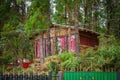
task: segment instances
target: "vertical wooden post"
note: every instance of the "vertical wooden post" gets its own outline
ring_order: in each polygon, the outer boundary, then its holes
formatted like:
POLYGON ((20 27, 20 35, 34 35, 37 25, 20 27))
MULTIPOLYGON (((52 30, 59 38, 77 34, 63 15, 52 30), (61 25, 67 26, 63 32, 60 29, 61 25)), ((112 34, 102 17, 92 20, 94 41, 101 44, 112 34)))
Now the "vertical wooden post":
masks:
POLYGON ((92 60, 91 63, 91 72, 92 70, 92 66, 93 68, 92 64, 92 60))
POLYGON ((1 73, 0 76, 0 80, 2 80, 3 75, 1 73))
POLYGON ((30 80, 30 72, 27 73, 28 77, 28 80, 30 80))
POLYGON ((3 76, 4 74, 4 64, 3 66, 3 76))
POLYGON ((106 67, 105 66, 105 71, 107 71, 106 67))
POLYGON ((66 35, 66 50, 68 53, 68 35, 66 35))
POLYGON ((40 62, 43 63, 44 63, 44 48, 43 48, 45 44, 43 44, 43 33, 42 31, 41 41, 40 41, 42 45, 41 46, 40 50, 41 50, 40 58, 40 62))
POLYGON ((13 76, 15 74, 14 69, 13 67, 13 76))
POLYGON ((50 74, 48 76, 49 80, 52 80, 52 72, 47 73, 50 74))
POLYGON ((56 34, 56 28, 54 26, 55 30, 55 54, 58 53, 58 48, 57 50, 58 45, 57 42, 57 38, 58 34, 56 34))
POLYGON ((58 80, 63 80, 62 76, 62 72, 58 72, 58 80))
POLYGON ((51 47, 50 34, 50 27, 48 27, 48 37, 47 35, 48 41, 48 54, 50 57, 51 53, 51 47))
POLYGON ((17 72, 18 76, 20 76, 20 72, 19 71, 17 72))
POLYGON ((33 57, 33 59, 36 58, 37 52, 37 44, 36 46, 37 43, 35 39, 34 42, 35 53, 33 57))
POLYGON ((15 78, 14 74, 15 76, 14 69, 13 67, 13 73, 12 77, 13 75, 12 79, 15 80, 15 78))
POLYGON ((68 30, 68 42, 67 40, 68 44, 67 42, 68 46, 68 51, 70 54, 70 46, 69 46, 71 38, 71 32, 70 34, 71 29, 69 25, 68 30))
POLYGON ((79 68, 77 66, 77 71, 79 71, 79 68))
POLYGON ((24 71, 22 69, 22 73, 24 76, 24 71))

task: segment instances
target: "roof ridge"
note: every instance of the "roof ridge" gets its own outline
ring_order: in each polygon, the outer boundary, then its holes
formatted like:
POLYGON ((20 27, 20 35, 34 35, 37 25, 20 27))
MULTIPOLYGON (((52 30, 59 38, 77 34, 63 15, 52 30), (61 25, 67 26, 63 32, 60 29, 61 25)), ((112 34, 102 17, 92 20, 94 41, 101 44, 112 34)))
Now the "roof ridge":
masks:
MULTIPOLYGON (((53 26, 57 26, 62 27, 69 28, 69 27, 73 29, 76 27, 72 26, 66 25, 57 24, 53 24, 53 26)), ((85 28, 79 27, 80 30, 84 30, 88 31, 92 33, 98 34, 99 36, 99 33, 89 29, 85 28)))

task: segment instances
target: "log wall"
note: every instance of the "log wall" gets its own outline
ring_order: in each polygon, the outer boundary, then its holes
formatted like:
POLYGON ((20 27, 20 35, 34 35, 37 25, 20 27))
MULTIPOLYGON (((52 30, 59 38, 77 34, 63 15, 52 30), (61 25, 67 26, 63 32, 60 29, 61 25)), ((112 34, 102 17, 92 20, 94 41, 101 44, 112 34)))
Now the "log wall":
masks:
MULTIPOLYGON (((90 47, 94 47, 99 45, 99 41, 97 37, 98 35, 89 31, 85 30, 79 30, 80 42, 80 50, 83 51, 90 47)), ((51 27, 50 30, 50 35, 51 39, 55 40, 57 38, 55 37, 69 36, 69 34, 68 34, 69 32, 71 36, 72 35, 74 34, 75 36, 75 29, 71 28, 70 31, 70 33, 69 31, 68 33, 68 28, 56 27, 51 27)), ((41 32, 38 36, 36 36, 34 40, 36 41, 40 41, 42 37, 43 39, 44 40, 47 40, 47 31, 45 31, 41 32)), ((44 43, 40 43, 42 44, 45 44, 44 41, 42 42, 44 43)), ((54 43, 56 42, 58 41, 54 41, 54 43)), ((67 42, 66 44, 68 45, 67 42)), ((36 44, 35 47, 36 49, 36 44)), ((51 44, 53 44, 52 42, 51 44)), ((36 51, 35 52, 36 54, 36 51)))

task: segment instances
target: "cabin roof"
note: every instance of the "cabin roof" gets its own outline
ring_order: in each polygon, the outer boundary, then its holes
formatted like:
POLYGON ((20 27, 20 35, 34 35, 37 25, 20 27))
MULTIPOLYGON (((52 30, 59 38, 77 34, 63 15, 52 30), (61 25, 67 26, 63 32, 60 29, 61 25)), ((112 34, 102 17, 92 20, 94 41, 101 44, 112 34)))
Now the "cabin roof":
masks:
MULTIPOLYGON (((50 28, 54 27, 65 28, 69 28, 70 26, 71 29, 75 29, 75 27, 74 26, 62 25, 58 24, 54 24, 50 26, 50 28)), ((88 32, 94 34, 99 35, 99 33, 92 30, 80 27, 79 28, 78 27, 79 31, 83 31, 88 32)))
MULTIPOLYGON (((96 32, 92 30, 80 27, 78 28, 79 30, 79 32, 85 32, 89 33, 93 35, 99 36, 99 33, 96 32)), ((63 25, 57 24, 53 24, 49 27, 52 28, 66 28, 75 29, 75 27, 73 26, 63 25)), ((35 36, 39 35, 39 33, 37 32, 33 34, 30 38, 31 39, 35 36)), ((49 29, 43 29, 43 31, 47 31, 49 29)))

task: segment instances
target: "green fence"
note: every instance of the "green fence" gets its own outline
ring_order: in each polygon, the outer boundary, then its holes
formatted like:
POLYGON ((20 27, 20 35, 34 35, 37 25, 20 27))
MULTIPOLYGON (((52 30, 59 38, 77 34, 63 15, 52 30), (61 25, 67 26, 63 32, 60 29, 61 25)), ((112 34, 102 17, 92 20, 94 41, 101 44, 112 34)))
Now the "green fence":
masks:
POLYGON ((115 72, 65 72, 64 75, 64 80, 117 80, 117 73, 115 72))

